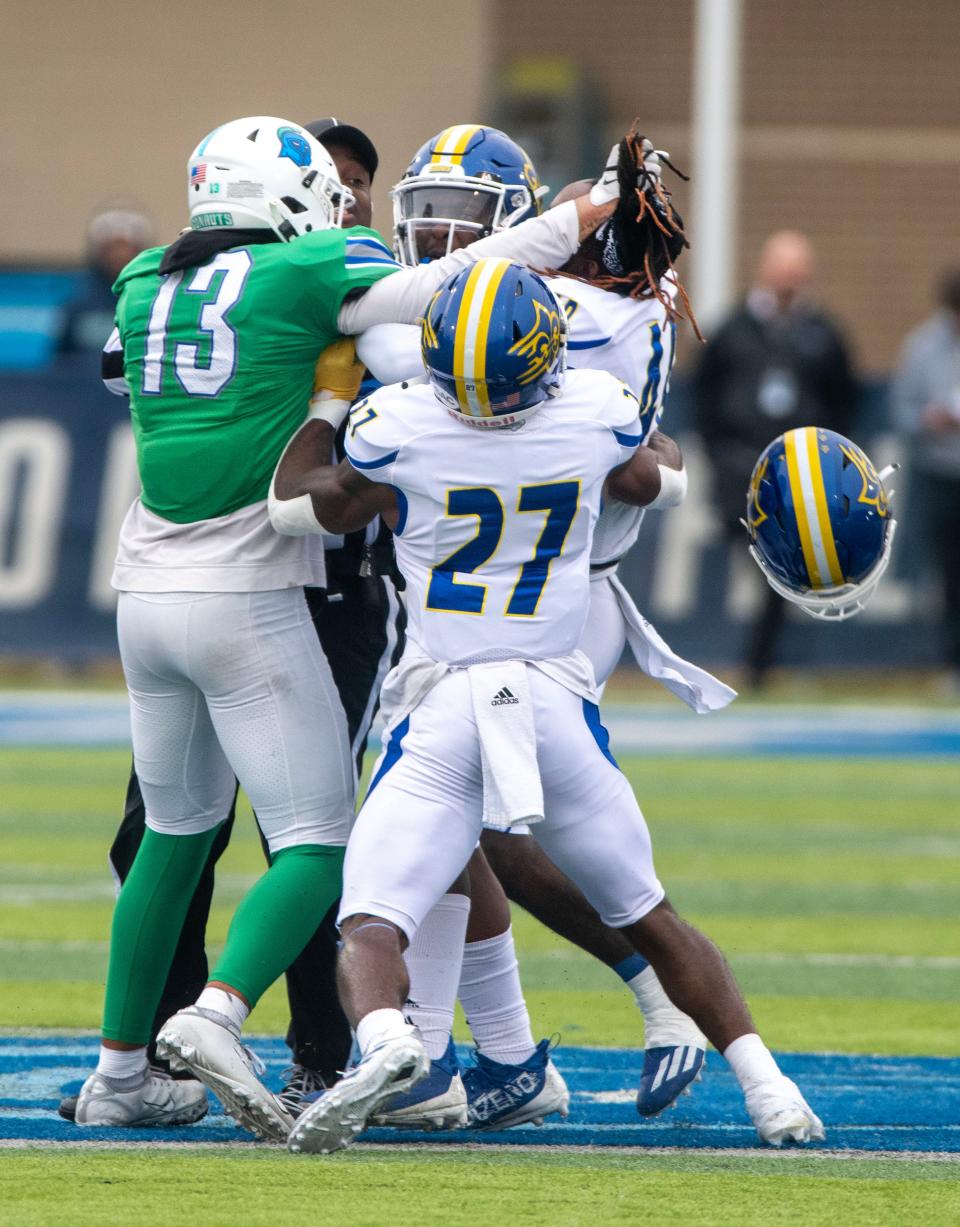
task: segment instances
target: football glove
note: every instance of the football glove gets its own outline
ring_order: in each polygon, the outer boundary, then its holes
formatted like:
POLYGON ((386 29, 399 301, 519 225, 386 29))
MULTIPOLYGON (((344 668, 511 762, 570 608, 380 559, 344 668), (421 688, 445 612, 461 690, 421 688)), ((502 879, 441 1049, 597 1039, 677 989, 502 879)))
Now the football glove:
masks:
POLYGON ((355 344, 352 339, 344 338, 334 342, 323 351, 316 362, 313 393, 311 397, 308 418, 328 421, 333 428, 337 429, 348 413, 350 405, 357 397, 364 373, 364 365, 357 359, 355 344))

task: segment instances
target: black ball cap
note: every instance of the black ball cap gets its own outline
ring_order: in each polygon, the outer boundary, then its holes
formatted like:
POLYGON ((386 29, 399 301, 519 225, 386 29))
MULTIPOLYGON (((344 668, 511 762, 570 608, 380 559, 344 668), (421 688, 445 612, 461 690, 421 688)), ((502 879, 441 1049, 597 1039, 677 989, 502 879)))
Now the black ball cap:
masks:
POLYGON ((350 149, 368 172, 372 181, 379 165, 379 159, 375 146, 367 135, 357 127, 342 123, 333 116, 313 121, 304 125, 305 129, 325 146, 340 145, 350 149))

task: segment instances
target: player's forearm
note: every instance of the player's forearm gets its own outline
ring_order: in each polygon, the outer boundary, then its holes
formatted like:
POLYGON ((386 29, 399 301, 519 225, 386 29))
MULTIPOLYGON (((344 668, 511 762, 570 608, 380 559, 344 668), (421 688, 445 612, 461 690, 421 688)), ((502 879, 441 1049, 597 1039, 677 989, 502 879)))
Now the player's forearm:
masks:
POLYGON ((645 507, 654 501, 660 492, 660 476, 655 452, 647 447, 639 447, 628 461, 613 470, 607 478, 605 495, 632 506, 645 507))
POLYGON ((267 499, 268 514, 274 530, 285 536, 299 536, 329 531, 317 516, 311 491, 318 474, 336 472, 332 463, 335 434, 333 427, 328 422, 310 419, 291 439, 282 455, 274 473, 267 499))
POLYGON ((449 275, 483 257, 496 256, 519 261, 533 268, 559 267, 573 255, 585 235, 594 229, 614 210, 612 205, 595 206, 585 197, 570 202, 510 229, 499 232, 431 263, 394 273, 371 286, 360 298, 344 305, 339 314, 339 328, 346 335, 354 335, 376 325, 390 322, 415 323, 423 315, 431 296, 449 275))
POLYGON ((306 422, 291 439, 281 458, 274 475, 273 489, 277 497, 282 500, 290 500, 309 492, 308 480, 315 471, 327 469, 335 472, 334 457, 335 432, 329 423, 317 420, 306 422))
POLYGON ((371 483, 346 460, 336 464, 334 450, 335 432, 329 423, 311 419, 300 429, 288 445, 275 471, 268 502, 271 521, 277 531, 285 535, 301 535, 314 532, 341 534, 362 529, 379 514, 390 512, 394 505, 392 488, 371 483))

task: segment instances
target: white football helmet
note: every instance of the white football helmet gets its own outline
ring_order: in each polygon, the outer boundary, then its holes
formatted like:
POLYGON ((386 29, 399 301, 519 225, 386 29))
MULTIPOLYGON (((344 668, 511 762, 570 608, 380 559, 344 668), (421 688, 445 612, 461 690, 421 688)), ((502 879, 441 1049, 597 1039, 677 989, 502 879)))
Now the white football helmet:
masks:
POLYGON ((354 199, 340 181, 335 164, 326 149, 301 126, 276 117, 258 116, 233 120, 213 130, 195 149, 188 160, 188 191, 190 226, 196 230, 228 228, 273 230, 282 241, 289 241, 307 232, 340 226, 344 209, 354 199))

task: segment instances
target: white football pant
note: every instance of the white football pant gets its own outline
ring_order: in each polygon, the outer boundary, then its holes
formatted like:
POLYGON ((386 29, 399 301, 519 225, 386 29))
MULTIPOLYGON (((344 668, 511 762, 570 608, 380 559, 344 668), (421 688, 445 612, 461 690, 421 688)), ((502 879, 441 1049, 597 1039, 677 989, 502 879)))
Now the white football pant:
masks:
POLYGON ((590 602, 588 614, 580 640, 577 646, 591 661, 598 686, 603 686, 619 663, 626 645, 627 626, 617 596, 607 575, 590 578, 590 602))
MULTIPOLYGON (((387 736, 367 798, 355 822, 346 854, 340 922, 353 914, 374 914, 398 925, 411 940, 423 920, 466 864, 482 831, 482 785, 479 741, 466 671, 448 673, 404 720, 394 725, 387 736)), ((546 818, 529 829, 551 860, 579 886, 606 924, 620 928, 641 918, 663 899, 664 891, 654 872, 649 832, 629 784, 609 755, 598 709, 530 665, 527 670, 533 704, 539 766, 546 818)))
POLYGON ((234 796, 236 776, 252 804, 271 852, 304 844, 342 846, 346 843, 353 810, 354 776, 345 715, 301 588, 249 593, 120 593, 118 608, 118 633, 122 663, 129 691, 134 761, 145 805, 147 827, 162 834, 195 834, 211 829, 226 818, 234 796))

